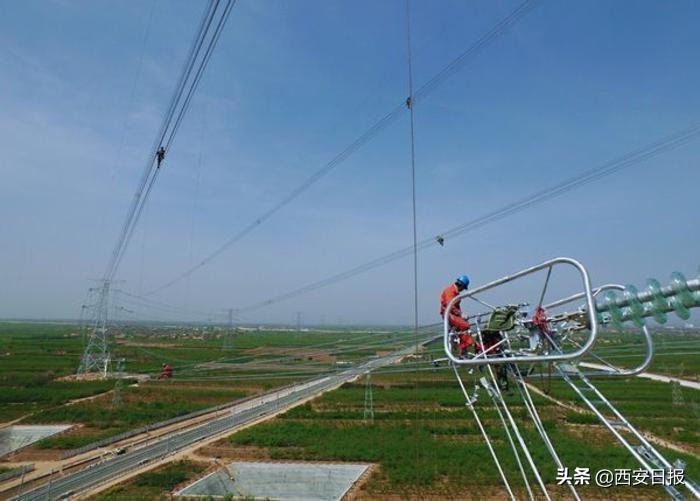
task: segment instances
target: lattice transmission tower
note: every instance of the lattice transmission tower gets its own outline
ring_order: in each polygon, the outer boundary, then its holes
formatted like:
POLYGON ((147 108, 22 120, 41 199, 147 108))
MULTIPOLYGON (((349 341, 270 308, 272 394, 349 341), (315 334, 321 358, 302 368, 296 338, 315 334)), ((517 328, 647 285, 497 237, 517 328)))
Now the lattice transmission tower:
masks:
POLYGON ((366 377, 365 394, 364 407, 363 420, 370 423, 374 423, 373 395, 372 390, 371 378, 371 374, 372 373, 368 372, 366 377))
POLYGON ((229 350, 234 348, 235 329, 234 328, 234 318, 236 318, 235 314, 237 310, 230 308, 226 310, 228 317, 228 321, 227 328, 224 332, 223 337, 222 350, 229 350))
POLYGON ((93 290, 98 294, 95 303, 91 305, 87 305, 87 309, 92 311, 89 323, 89 329, 86 346, 78 369, 78 374, 83 374, 91 372, 99 372, 105 377, 109 369, 111 357, 109 350, 108 334, 110 293, 111 281, 106 279, 101 281, 101 286, 93 290))
POLYGON ((123 403, 122 390, 124 374, 124 370, 125 358, 121 358, 117 360, 116 380, 113 392, 113 396, 112 403, 113 408, 117 408, 121 407, 123 403))

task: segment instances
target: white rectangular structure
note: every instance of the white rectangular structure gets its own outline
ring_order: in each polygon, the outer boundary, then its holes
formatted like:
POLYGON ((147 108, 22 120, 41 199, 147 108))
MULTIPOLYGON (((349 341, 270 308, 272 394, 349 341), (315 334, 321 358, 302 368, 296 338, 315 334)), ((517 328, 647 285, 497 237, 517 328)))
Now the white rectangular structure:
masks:
POLYGON ((370 465, 364 464, 277 463, 249 462, 235 462, 228 465, 225 470, 221 469, 195 482, 175 494, 182 496, 195 497, 223 497, 230 493, 235 497, 242 497, 283 501, 339 501, 367 469, 370 465))
POLYGON ((5 428, 0 428, 0 456, 10 453, 36 442, 42 439, 64 431, 72 427, 72 425, 15 425, 5 428))

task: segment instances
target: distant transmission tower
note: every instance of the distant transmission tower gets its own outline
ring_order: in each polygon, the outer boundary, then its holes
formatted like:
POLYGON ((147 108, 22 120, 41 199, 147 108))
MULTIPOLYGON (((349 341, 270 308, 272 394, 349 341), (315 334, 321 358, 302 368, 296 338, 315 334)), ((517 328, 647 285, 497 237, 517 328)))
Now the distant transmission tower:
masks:
POLYGON ((88 341, 78 369, 78 375, 99 370, 105 377, 109 369, 110 355, 108 351, 107 327, 108 323, 108 309, 111 283, 116 276, 119 268, 159 174, 163 169, 164 161, 190 105, 191 99, 197 88, 217 41, 232 9, 236 2, 217 2, 209 3, 205 11, 205 19, 209 21, 201 23, 199 31, 195 37, 172 96, 168 110, 164 115, 152 149, 149 150, 144 167, 111 255, 107 264, 102 280, 88 341), (199 50, 205 46, 207 50, 199 50))
POLYGON ((116 377, 115 388, 114 386, 112 404, 113 408, 118 408, 123 404, 123 400, 121 391, 123 383, 124 368, 125 358, 120 358, 117 362, 116 377))
POLYGON ((230 308, 226 310, 228 314, 228 326, 227 330, 223 333, 223 339, 222 350, 228 350, 233 348, 234 330, 233 324, 234 318, 234 313, 236 310, 230 308))
POLYGON ((91 372, 100 372, 105 378, 109 369, 109 365, 111 356, 108 350, 108 325, 109 301, 111 280, 104 279, 97 291, 97 300, 93 307, 91 323, 85 349, 78 370, 78 374, 83 374, 91 372))
MULTIPOLYGON (((671 381, 672 391, 672 405, 676 407, 681 406, 685 403, 681 387, 679 381, 671 381)), ((679 367, 679 377, 683 377, 684 369, 684 365, 682 362, 679 367)))
POLYGON ((368 372, 366 378, 365 397, 364 406, 363 421, 373 423, 374 421, 373 398, 371 380, 371 374, 372 373, 368 372))

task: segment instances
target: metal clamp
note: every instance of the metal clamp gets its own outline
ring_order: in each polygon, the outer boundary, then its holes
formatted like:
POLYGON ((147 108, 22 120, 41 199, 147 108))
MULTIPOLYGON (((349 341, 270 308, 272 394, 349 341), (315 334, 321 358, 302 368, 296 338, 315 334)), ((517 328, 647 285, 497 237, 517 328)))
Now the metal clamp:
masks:
MULTIPOLYGON (((581 371, 581 374, 590 377, 594 377, 603 376, 607 377, 616 376, 634 376, 642 372, 649 367, 652 361, 654 354, 653 340, 649 331, 645 324, 641 329, 645 341, 646 349, 645 359, 637 366, 631 369, 621 369, 616 367, 611 370, 605 370, 586 372, 581 371)), ((585 293, 579 293, 574 295, 555 301, 544 306, 545 309, 552 309, 582 299, 585 293)), ((625 286, 618 284, 606 284, 592 290, 594 298, 603 292, 610 290, 614 290, 625 291, 625 286)))

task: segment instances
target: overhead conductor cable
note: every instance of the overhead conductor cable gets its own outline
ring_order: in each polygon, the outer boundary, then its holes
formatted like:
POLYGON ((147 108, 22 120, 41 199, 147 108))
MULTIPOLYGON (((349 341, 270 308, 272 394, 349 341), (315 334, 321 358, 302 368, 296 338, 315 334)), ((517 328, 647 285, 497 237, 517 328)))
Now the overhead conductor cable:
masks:
MULTIPOLYGON (((406 109, 406 102, 402 101, 387 113, 328 162, 310 176, 272 207, 257 217, 195 265, 190 267, 169 281, 149 291, 147 295, 155 294, 183 280, 219 256, 229 248, 234 245, 275 214, 302 194, 331 171, 372 139, 379 132, 400 116, 406 109)), ((475 56, 535 8, 539 0, 527 0, 520 4, 504 18, 427 82, 416 90, 411 100, 411 105, 425 97, 459 69, 466 61, 475 56)))

